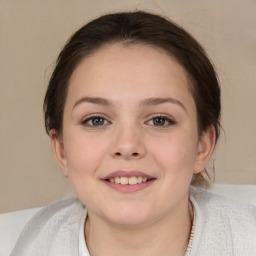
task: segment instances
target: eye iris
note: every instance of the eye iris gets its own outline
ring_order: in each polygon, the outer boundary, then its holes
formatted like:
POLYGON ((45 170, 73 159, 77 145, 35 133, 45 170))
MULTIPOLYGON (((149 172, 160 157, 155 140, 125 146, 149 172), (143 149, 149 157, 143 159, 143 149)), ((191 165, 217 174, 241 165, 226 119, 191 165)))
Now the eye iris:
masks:
POLYGON ((95 117, 97 118, 92 118, 92 124, 96 126, 99 125, 103 125, 104 123, 104 119, 99 117, 95 117))
POLYGON ((165 125, 165 123, 166 119, 162 117, 157 117, 153 119, 153 122, 155 126, 161 126, 165 125))

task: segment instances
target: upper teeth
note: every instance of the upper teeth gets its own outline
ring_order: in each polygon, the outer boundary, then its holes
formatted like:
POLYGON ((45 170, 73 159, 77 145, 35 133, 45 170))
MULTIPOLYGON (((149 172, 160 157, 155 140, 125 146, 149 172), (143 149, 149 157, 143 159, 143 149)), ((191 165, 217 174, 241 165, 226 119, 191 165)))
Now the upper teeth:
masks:
POLYGON ((120 184, 125 185, 129 184, 130 185, 134 185, 138 183, 146 182, 147 180, 147 178, 139 176, 139 177, 134 176, 132 177, 119 177, 111 178, 108 180, 112 183, 120 184))

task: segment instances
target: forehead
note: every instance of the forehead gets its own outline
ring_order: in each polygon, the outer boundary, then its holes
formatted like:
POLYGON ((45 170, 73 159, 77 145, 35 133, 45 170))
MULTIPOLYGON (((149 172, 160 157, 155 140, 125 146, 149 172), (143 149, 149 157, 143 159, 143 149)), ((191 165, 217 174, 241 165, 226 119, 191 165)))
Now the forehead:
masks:
POLYGON ((179 98, 191 96, 188 87, 188 78, 184 69, 175 59, 162 50, 148 45, 139 44, 125 45, 121 43, 116 43, 102 47, 90 55, 84 58, 74 71, 69 82, 68 98, 70 99, 82 96, 104 96, 110 98, 124 98, 137 96, 146 97, 158 96, 162 97, 169 93, 179 98))

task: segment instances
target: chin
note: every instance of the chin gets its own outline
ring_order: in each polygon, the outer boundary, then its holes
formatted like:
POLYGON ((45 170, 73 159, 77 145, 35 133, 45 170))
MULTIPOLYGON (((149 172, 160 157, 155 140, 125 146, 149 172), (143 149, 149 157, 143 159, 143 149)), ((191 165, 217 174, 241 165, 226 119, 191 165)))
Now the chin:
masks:
POLYGON ((136 227, 145 225, 151 221, 152 217, 152 211, 151 211, 147 209, 143 209, 140 207, 125 207, 120 210, 120 208, 116 209, 117 208, 113 209, 112 210, 109 214, 109 216, 106 216, 111 222, 116 224, 117 225, 125 226, 130 227, 136 227))

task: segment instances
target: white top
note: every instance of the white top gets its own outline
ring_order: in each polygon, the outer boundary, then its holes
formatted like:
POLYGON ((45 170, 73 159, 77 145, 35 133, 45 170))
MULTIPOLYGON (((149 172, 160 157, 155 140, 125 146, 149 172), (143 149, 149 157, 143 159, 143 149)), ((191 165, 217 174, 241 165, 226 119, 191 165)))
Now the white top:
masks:
MULTIPOLYGON (((226 198, 197 188, 191 187, 190 199, 193 205, 194 211, 194 221, 186 256, 215 256, 219 255, 238 256, 256 256, 256 207, 236 202, 226 198)), ((89 256, 84 237, 84 223, 86 216, 86 209, 77 198, 64 199, 44 208, 37 213, 26 226, 20 236, 11 255, 14 256, 89 256)))

